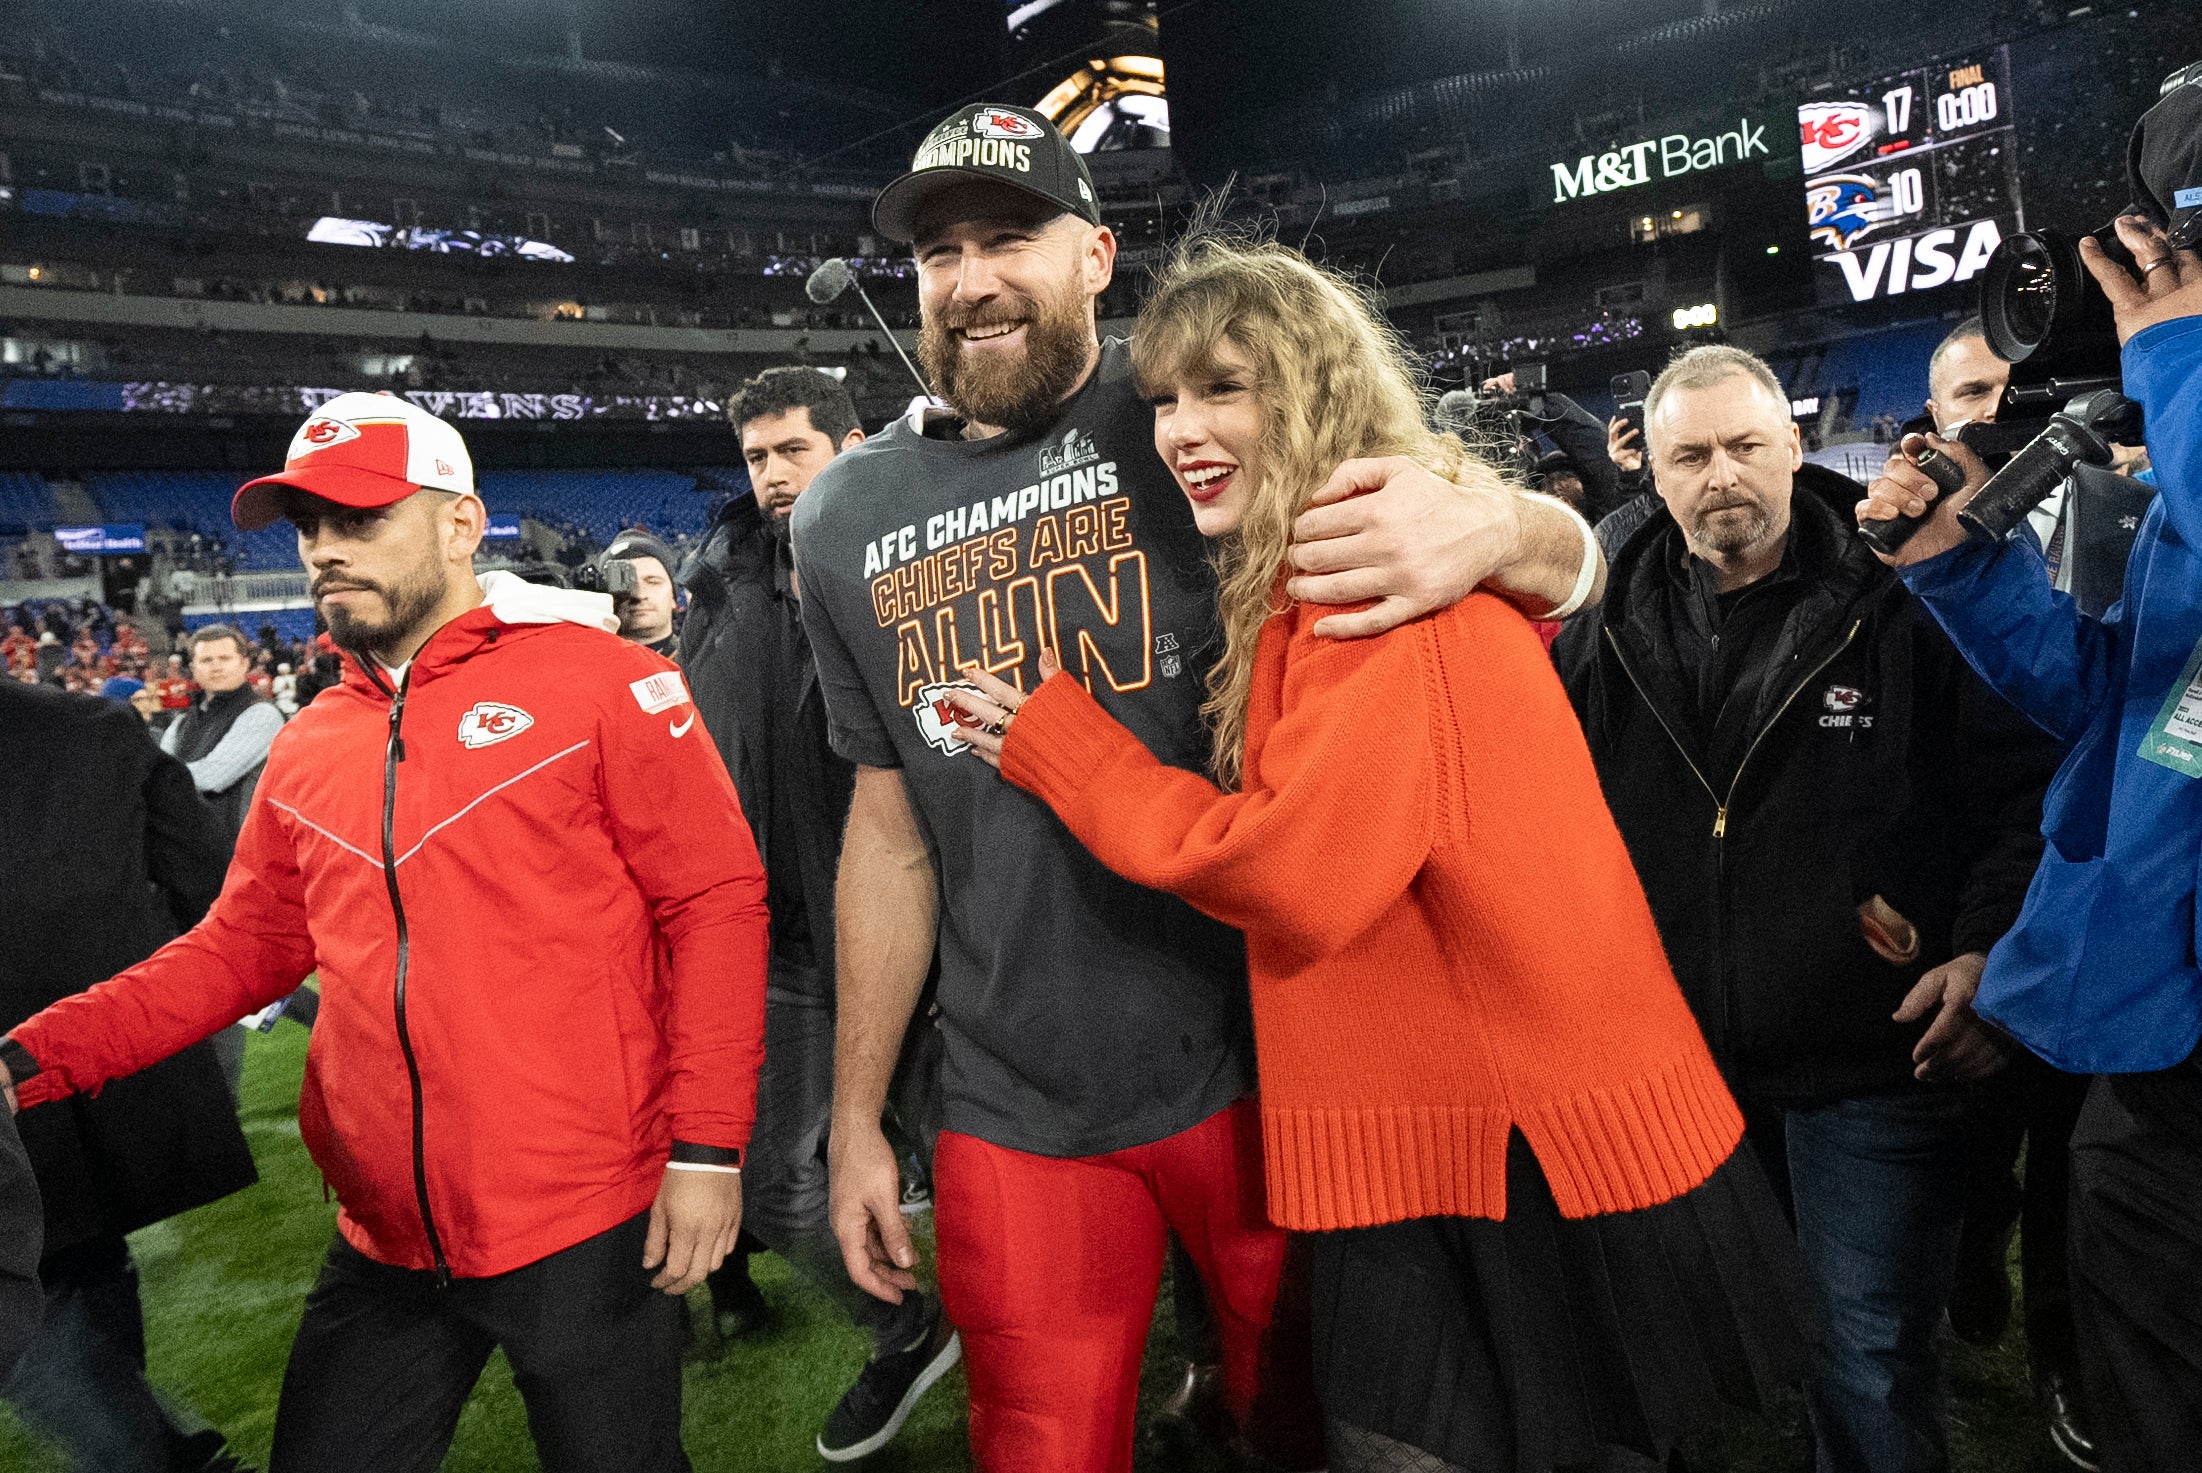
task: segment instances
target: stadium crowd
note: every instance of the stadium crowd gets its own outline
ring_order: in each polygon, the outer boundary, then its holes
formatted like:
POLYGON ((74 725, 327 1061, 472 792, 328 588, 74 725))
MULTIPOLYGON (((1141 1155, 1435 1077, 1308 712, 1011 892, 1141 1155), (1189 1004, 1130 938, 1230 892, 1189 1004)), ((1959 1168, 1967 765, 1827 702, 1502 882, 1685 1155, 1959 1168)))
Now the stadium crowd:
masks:
POLYGON ((244 1186, 235 1025, 305 1005, 313 1029, 299 1129, 341 1211, 273 1411, 278 1473, 437 1467, 493 1349, 507 1356, 547 1468, 682 1470, 682 1295, 704 1290, 729 1336, 755 1322, 751 1256, 775 1252, 871 1342, 870 1358, 811 1438, 828 1461, 877 1453, 960 1360, 974 1457, 988 1473, 1129 1473, 1147 1322, 1167 1273, 1188 1364, 1168 1411, 1247 1469, 1381 1473, 1686 1468, 1695 1436, 1800 1387, 1821 1473, 1938 1473, 1950 1463, 1940 1327, 1983 1345, 2007 1333, 2015 1233, 2041 1439, 2072 1466, 2138 1473, 2190 1466, 2202 1439, 2202 1076, 2193 853, 2202 811, 2195 496, 2202 444, 2202 84, 2142 120, 2121 263, 2086 247, 2149 428, 2133 524, 2082 547, 2084 477, 2005 537, 1967 537, 1953 512, 1986 505, 1989 470, 1957 428, 1993 419, 2009 376, 1968 321, 1918 366, 1924 416, 1868 487, 1808 462, 1786 387, 1762 359, 1729 345, 1682 351, 1611 421, 1497 375, 1467 405, 1428 405, 1420 365, 1360 287, 1290 247, 1205 226, 1171 251, 1127 341, 1096 330, 1117 257, 1084 161, 1039 113, 995 104, 953 111, 873 204, 875 228, 915 256, 930 401, 867 437, 846 384, 800 364, 768 370, 727 397, 749 478, 692 541, 640 528, 527 568, 480 565, 487 515, 461 431, 406 399, 358 391, 324 403, 231 506, 239 530, 294 529, 321 632, 156 629, 92 602, 6 610, 0 766, 28 786, 72 794, 75 897, 0 907, 6 955, 91 903, 118 922, 5 993, 0 1076, 47 1204, 43 1251, 0 1213, 0 1352, 21 1351, 7 1400, 86 1467, 238 1468, 220 1432, 188 1431, 149 1386, 128 1232, 244 1186), (906 1214, 912 1175, 930 1183, 938 1256, 924 1274, 906 1214), (1858 535, 1896 515, 1924 524, 1898 551, 1858 535), (2069 595, 2115 565, 2114 611, 2069 595))

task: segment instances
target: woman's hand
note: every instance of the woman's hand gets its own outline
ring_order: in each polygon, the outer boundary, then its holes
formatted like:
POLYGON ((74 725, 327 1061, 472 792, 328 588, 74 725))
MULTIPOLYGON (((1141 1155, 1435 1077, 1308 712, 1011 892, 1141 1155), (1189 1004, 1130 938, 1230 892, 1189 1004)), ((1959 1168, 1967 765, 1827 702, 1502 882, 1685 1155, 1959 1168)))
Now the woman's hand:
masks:
MULTIPOLYGON (((979 690, 950 689, 946 697, 962 711, 960 738, 987 764, 999 770, 1007 730, 1028 695, 976 666, 965 666, 961 673, 979 690)), ((1043 682, 1061 671, 1059 660, 1051 649, 1041 650, 1038 671, 1043 682)))

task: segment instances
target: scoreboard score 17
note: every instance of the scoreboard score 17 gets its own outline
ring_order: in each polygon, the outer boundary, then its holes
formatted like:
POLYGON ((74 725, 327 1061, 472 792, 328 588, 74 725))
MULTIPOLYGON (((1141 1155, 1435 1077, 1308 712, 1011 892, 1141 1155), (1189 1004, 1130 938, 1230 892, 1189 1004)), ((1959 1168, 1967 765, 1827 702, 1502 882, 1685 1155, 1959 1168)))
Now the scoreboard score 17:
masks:
POLYGON ((2004 235, 2023 229, 2007 51, 1999 46, 1983 57, 1912 69, 1799 105, 1799 121, 1808 224, 1815 249, 1817 296, 1823 304, 1862 302, 1962 284, 1976 276, 2004 235))

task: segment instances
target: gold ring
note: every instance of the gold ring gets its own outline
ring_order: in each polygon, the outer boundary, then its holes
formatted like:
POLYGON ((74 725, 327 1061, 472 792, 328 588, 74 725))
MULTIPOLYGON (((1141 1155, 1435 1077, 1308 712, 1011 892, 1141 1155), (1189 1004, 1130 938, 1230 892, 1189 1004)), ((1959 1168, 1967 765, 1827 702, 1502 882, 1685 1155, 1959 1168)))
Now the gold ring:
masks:
POLYGON ((2174 257, 2168 253, 2141 265, 2141 274, 2143 279, 2157 268, 2174 265, 2174 257))
POLYGON ((991 721, 982 724, 981 729, 994 736, 1000 737, 1006 734, 1006 721, 991 721))

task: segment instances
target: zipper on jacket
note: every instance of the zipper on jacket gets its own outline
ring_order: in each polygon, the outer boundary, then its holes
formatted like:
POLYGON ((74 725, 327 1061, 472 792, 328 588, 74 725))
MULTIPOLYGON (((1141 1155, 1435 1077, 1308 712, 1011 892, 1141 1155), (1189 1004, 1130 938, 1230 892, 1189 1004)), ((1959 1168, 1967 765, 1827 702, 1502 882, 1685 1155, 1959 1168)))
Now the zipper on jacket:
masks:
POLYGON ((1728 818, 1743 773, 1756 749, 1801 693, 1852 644, 1863 624, 1863 617, 1854 621, 1840 643, 1799 680, 1750 742, 1732 777, 1725 797, 1713 788, 1630 665, 1610 625, 1603 629, 1618 664, 1684 761, 1717 805, 1713 828, 1715 874, 1714 945, 1723 962, 1719 970, 1722 1038, 1732 1040, 1735 1032, 1733 989, 1726 964, 1726 929, 1725 840, 1728 818))
POLYGON ((368 670, 371 679, 390 696, 391 704, 385 759, 385 787, 381 831, 385 879, 396 928, 394 1003, 396 1033, 409 1077, 412 1129, 412 1170, 417 1202, 431 1253, 438 1285, 448 1287, 451 1276, 430 1203, 425 1161, 423 1083, 408 1028, 407 997, 409 962, 409 932, 398 880, 394 836, 395 797, 398 767, 405 759, 402 720, 411 669, 393 692, 374 669, 368 670))
POLYGON ((1733 774, 1725 797, 1714 789, 1631 668, 1610 626, 1604 632, 1624 673, 1694 775, 1717 805, 1712 838, 1724 841, 1732 803, 1743 773, 1755 751, 1802 691, 1808 686, 1849 647, 1862 627, 1862 618, 1853 623, 1841 642, 1796 684, 1754 736, 1733 774))

